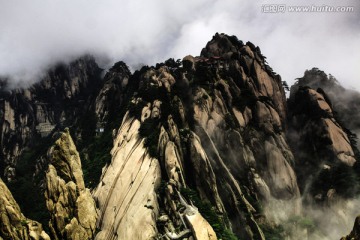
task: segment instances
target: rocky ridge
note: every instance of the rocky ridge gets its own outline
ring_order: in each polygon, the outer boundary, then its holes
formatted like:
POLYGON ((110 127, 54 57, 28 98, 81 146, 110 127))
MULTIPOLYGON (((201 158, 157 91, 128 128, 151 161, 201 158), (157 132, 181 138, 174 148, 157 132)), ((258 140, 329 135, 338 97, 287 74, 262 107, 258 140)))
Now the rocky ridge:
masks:
POLYGON ((80 158, 72 139, 67 128, 49 151, 50 162, 46 176, 46 190, 45 195, 47 207, 50 213, 50 220, 49 225, 53 239, 80 239, 84 240, 89 239, 93 239, 96 230, 95 225, 97 217, 95 203, 92 197, 89 189, 85 188, 80 158))

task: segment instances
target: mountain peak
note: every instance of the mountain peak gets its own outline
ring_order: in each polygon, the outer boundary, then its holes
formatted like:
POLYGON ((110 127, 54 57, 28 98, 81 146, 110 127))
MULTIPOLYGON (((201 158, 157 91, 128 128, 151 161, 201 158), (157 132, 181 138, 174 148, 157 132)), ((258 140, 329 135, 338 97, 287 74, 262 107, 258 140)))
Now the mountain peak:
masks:
POLYGON ((295 86, 309 86, 313 88, 317 88, 320 87, 324 88, 329 87, 334 87, 334 86, 342 88, 336 78, 331 75, 332 74, 327 74, 323 71, 318 68, 314 67, 313 68, 304 72, 304 76, 302 78, 298 78, 296 83, 295 86))
POLYGON ((123 72, 127 74, 130 74, 129 68, 125 62, 121 61, 117 62, 109 69, 109 71, 118 72, 120 73, 123 72))
POLYGON ((235 36, 231 36, 221 33, 222 34, 217 33, 213 36, 212 40, 207 43, 206 47, 202 49, 201 54, 202 57, 224 57, 224 54, 225 55, 238 52, 240 48, 244 46, 243 42, 240 40, 235 36))

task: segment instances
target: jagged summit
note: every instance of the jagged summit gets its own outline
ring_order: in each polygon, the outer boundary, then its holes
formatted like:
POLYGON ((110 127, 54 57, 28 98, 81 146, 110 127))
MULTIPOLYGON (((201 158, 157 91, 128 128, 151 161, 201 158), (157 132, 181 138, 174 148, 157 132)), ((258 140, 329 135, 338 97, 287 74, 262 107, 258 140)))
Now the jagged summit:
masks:
POLYGON ((244 46, 243 42, 239 40, 236 36, 229 36, 225 34, 221 33, 221 34, 217 33, 213 36, 212 40, 207 43, 206 47, 202 49, 201 54, 200 56, 209 58, 212 57, 224 57, 231 58, 232 54, 237 52, 244 46))
POLYGON ((314 67, 314 68, 305 71, 303 77, 297 79, 297 80, 293 87, 295 88, 299 86, 309 86, 315 89, 318 88, 326 88, 337 87, 343 89, 344 89, 340 84, 335 77, 330 74, 329 75, 327 74, 323 71, 319 69, 314 67))
MULTIPOLYGON (((357 134, 355 135, 360 136, 360 122, 356 119, 360 119, 360 93, 351 89, 347 89, 340 85, 338 81, 335 77, 330 74, 327 74, 323 71, 317 68, 313 68, 310 70, 306 70, 303 77, 297 79, 297 81, 291 88, 290 93, 290 97, 297 92, 297 90, 302 86, 306 86, 316 90, 321 89, 323 92, 324 97, 328 99, 331 103, 330 105, 333 109, 337 119, 344 127, 345 125, 349 135, 357 134)), ((360 147, 359 141, 358 143, 354 143, 358 147, 360 147)), ((354 135, 353 139, 354 141, 356 137, 354 135)))
MULTIPOLYGON (((308 87, 301 87, 289 98, 289 135, 292 136, 289 140, 293 150, 297 156, 298 166, 297 164, 298 179, 304 189, 306 185, 311 188, 311 194, 317 195, 318 200, 326 198, 326 193, 335 189, 337 193, 342 195, 358 191, 356 186, 346 185, 339 183, 337 178, 330 179, 332 175, 340 174, 338 172, 349 170, 349 176, 343 176, 343 178, 352 177, 351 169, 347 166, 353 166, 356 162, 354 150, 356 147, 351 143, 344 127, 336 120, 330 103, 323 94, 322 91, 317 91, 308 87), (324 183, 326 178, 327 184, 324 183), (312 181, 308 180, 312 177, 312 181)), ((349 183, 352 180, 348 179, 349 183)))
POLYGON ((230 36, 223 33, 217 33, 213 36, 212 40, 207 43, 205 48, 202 49, 200 56, 202 57, 209 58, 234 59, 238 58, 239 59, 241 55, 247 55, 252 58, 256 58, 259 62, 259 63, 263 63, 266 70, 270 75, 277 75, 273 71, 271 67, 267 65, 265 61, 266 57, 262 55, 260 48, 249 41, 245 44, 235 36, 230 36))
POLYGON ((121 61, 117 62, 108 70, 111 71, 116 72, 120 72, 124 71, 125 73, 130 74, 130 72, 129 68, 125 62, 121 61))
POLYGON ((202 49, 200 56, 209 58, 212 57, 218 57, 231 58, 232 54, 242 52, 247 50, 242 47, 247 46, 249 47, 251 51, 258 53, 261 57, 266 58, 261 55, 261 53, 260 48, 249 41, 244 44, 242 40, 240 40, 235 36, 234 35, 230 36, 223 33, 219 34, 220 33, 216 33, 213 37, 211 41, 210 41, 206 44, 205 48, 202 49))
POLYGON ((75 146, 68 129, 65 129, 65 132, 61 133, 59 138, 49 150, 48 154, 50 163, 46 173, 46 188, 45 195, 47 207, 50 213, 50 219, 49 223, 50 231, 54 239, 93 239, 95 231, 95 225, 97 216, 95 204, 90 192, 85 186, 83 176, 80 157, 75 146))

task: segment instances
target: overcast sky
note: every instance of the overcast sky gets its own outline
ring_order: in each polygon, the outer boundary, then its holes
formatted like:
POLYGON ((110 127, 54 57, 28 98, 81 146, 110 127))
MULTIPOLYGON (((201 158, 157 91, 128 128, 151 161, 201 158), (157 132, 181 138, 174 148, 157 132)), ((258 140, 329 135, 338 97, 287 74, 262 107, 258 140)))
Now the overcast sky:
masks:
POLYGON ((188 0, 184 1, 166 0, 75 0, 22 0, 0 0, 0 76, 10 76, 13 82, 39 80, 39 73, 59 61, 67 62, 83 54, 88 53, 95 55, 101 65, 105 67, 117 61, 122 60, 133 66, 144 64, 154 65, 171 57, 177 59, 189 54, 199 55, 201 50, 217 31, 236 36, 245 42, 250 41, 259 46, 266 57, 270 66, 290 84, 307 69, 317 67, 333 75, 346 87, 360 89, 360 0, 312 0, 308 1, 290 0, 188 0), (332 13, 328 12, 296 13, 262 13, 263 4, 307 5, 354 6, 354 11, 350 13, 332 13))

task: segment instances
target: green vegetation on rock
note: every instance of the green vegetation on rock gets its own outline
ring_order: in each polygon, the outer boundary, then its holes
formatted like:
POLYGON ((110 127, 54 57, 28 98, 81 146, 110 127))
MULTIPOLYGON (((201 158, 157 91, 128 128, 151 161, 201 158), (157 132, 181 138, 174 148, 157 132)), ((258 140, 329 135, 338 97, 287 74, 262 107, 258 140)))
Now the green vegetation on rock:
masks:
POLYGON ((181 194, 191 201, 198 209, 202 216, 207 220, 214 230, 217 235, 218 239, 227 240, 238 240, 238 239, 230 229, 226 228, 224 221, 223 216, 220 215, 216 213, 215 208, 209 202, 201 200, 197 193, 193 190, 189 188, 183 188, 181 189, 180 190, 181 194))
POLYGON ((159 136, 160 134, 159 121, 160 120, 148 118, 141 125, 139 129, 139 133, 140 137, 145 138, 144 145, 148 150, 151 157, 158 158, 158 149, 157 151, 159 136))
POLYGON ((84 176, 84 180, 86 187, 91 188, 89 189, 96 187, 100 178, 103 167, 111 161, 111 156, 110 152, 112 147, 112 133, 110 130, 106 130, 102 135, 94 137, 92 142, 84 149, 81 151, 82 167, 84 176))
POLYGON ((48 138, 38 139, 34 145, 29 148, 25 149, 18 161, 16 169, 16 180, 6 183, 14 198, 18 203, 24 215, 33 220, 40 222, 43 226, 44 230, 47 231, 48 222, 49 218, 49 214, 46 208, 44 194, 44 190, 40 187, 45 175, 45 171, 41 171, 35 175, 35 166, 38 159, 46 154, 51 142, 49 136, 48 138))

